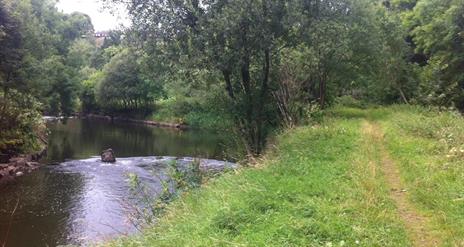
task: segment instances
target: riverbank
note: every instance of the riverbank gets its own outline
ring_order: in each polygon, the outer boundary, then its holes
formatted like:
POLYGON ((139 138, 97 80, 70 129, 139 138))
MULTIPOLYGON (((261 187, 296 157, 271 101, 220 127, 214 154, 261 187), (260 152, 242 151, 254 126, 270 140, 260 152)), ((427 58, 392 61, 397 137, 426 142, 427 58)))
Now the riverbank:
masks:
POLYGON ((24 174, 29 173, 39 168, 41 165, 39 162, 42 156, 46 154, 46 150, 45 148, 40 152, 35 154, 29 155, 20 155, 12 157, 5 157, 0 163, 0 185, 8 183, 13 181, 17 177, 23 176, 24 174))
POLYGON ((139 124, 152 126, 166 128, 171 128, 185 130, 189 128, 189 126, 185 124, 175 123, 162 122, 150 120, 135 119, 122 117, 118 117, 102 115, 92 114, 88 114, 84 115, 78 115, 79 118, 84 118, 105 120, 109 121, 126 122, 135 124, 139 124))
POLYGON ((157 225, 138 236, 116 240, 109 245, 114 246, 293 246, 461 246, 464 242, 464 222, 462 193, 464 169, 460 147, 464 144, 464 125, 462 117, 413 107, 398 106, 394 107, 364 110, 347 108, 330 109, 321 125, 302 127, 288 131, 277 138, 277 144, 254 168, 245 168, 234 174, 227 174, 206 184, 203 188, 188 193, 168 207, 167 213, 161 218, 157 225))

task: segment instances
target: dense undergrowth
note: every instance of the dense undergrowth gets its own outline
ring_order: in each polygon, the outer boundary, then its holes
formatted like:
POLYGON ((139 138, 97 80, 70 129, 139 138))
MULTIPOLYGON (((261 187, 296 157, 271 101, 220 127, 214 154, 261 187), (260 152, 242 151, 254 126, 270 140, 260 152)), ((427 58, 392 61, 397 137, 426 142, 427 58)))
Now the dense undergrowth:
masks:
POLYGON ((16 91, 12 91, 8 93, 10 94, 0 93, 0 154, 4 154, 15 155, 19 153, 27 153, 36 152, 43 148, 43 143, 40 139, 46 134, 45 126, 42 120, 41 115, 38 109, 40 105, 34 98, 16 91))

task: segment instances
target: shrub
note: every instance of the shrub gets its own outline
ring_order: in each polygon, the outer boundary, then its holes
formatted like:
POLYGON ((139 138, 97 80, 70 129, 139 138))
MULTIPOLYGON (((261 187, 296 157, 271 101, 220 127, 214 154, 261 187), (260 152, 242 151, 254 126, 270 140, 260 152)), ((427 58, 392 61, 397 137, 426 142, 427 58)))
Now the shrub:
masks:
POLYGON ((41 106, 36 99, 29 95, 13 90, 6 95, 0 92, 0 152, 3 153, 13 154, 38 151, 41 147, 40 139, 45 133, 45 127, 39 110, 41 106))

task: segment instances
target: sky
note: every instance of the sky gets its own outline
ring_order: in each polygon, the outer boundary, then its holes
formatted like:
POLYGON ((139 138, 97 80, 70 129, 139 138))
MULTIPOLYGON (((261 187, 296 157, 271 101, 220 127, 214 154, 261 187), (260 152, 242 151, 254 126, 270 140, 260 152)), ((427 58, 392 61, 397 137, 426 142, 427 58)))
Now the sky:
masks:
POLYGON ((84 13, 90 16, 92 20, 94 27, 95 31, 103 31, 113 29, 115 29, 121 25, 128 26, 130 22, 127 17, 126 13, 120 8, 116 11, 114 11, 118 13, 112 13, 108 10, 103 8, 103 4, 98 0, 59 0, 57 7, 60 10, 65 13, 80 12, 84 13))

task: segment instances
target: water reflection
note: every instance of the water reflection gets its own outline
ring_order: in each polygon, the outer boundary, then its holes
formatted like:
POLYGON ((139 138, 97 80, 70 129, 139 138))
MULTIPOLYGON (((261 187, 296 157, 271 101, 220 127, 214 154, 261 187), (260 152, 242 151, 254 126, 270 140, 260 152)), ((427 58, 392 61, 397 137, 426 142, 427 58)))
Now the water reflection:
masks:
POLYGON ((69 119, 65 124, 58 122, 53 122, 49 123, 49 127, 52 131, 49 137, 50 140, 47 161, 52 162, 58 162, 68 159, 82 159, 90 157, 97 154, 102 150, 111 147, 115 152, 118 157, 148 156, 155 155, 188 156, 221 159, 232 159, 232 154, 235 149, 231 137, 209 131, 192 130, 186 131, 181 131, 174 129, 169 129, 155 128, 148 126, 128 124, 129 123, 112 123, 102 120, 89 120, 69 119))
POLYGON ((11 184, 0 189, 1 196, 0 213, 0 233, 2 244, 6 239, 6 231, 10 228, 6 246, 55 246, 59 243, 63 243, 67 241, 68 235, 67 233, 71 231, 69 223, 70 212, 76 208, 84 190, 84 177, 78 174, 55 173, 51 177, 49 168, 44 168, 37 172, 32 176, 26 176, 18 182, 21 184, 11 184), (18 206, 12 218, 11 213, 14 209, 18 201, 18 206))

